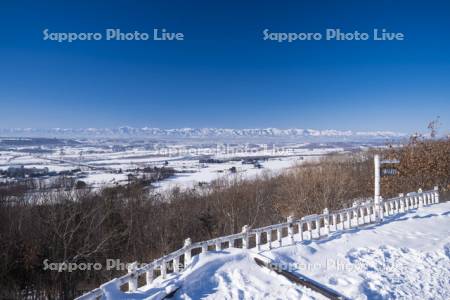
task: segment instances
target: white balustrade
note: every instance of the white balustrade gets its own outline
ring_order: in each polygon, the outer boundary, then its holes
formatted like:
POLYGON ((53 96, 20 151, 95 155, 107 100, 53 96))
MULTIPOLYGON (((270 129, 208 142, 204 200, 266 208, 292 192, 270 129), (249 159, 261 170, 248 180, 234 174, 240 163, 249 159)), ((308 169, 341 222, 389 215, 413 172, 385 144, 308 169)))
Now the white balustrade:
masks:
MULTIPOLYGON (((230 248, 234 246, 235 240, 242 241, 242 249, 250 248, 249 237, 255 235, 255 250, 260 252, 262 244, 261 234, 266 233, 266 242, 268 249, 272 249, 272 232, 276 231, 278 246, 282 246, 283 240, 283 228, 287 229, 289 244, 294 244, 294 226, 298 227, 298 234, 300 241, 304 240, 304 224, 306 224, 309 241, 313 238, 312 224, 314 223, 318 238, 321 238, 321 224, 323 219, 323 232, 326 236, 332 231, 343 230, 378 220, 377 216, 386 216, 406 212, 410 209, 432 204, 439 203, 439 194, 437 186, 433 190, 424 192, 420 188, 417 193, 399 194, 397 198, 384 200, 379 195, 379 203, 369 202, 359 204, 355 203, 352 207, 331 213, 326 208, 321 215, 312 215, 296 220, 291 216, 287 218, 286 223, 272 225, 261 228, 252 229, 247 225, 243 227, 241 233, 193 244, 190 238, 186 239, 182 248, 157 260, 141 268, 137 268, 137 263, 130 264, 127 274, 109 282, 116 284, 119 290, 122 285, 128 284, 129 291, 136 291, 138 287, 138 277, 145 273, 146 285, 152 284, 154 277, 154 270, 159 268, 161 278, 165 279, 167 275, 167 263, 172 262, 174 273, 182 272, 192 261, 192 249, 201 248, 201 253, 206 253, 209 246, 215 247, 216 251, 222 251, 222 243, 228 243, 230 248), (184 269, 180 264, 180 258, 183 254, 184 260, 184 269)), ((97 288, 76 299, 97 299, 103 295, 103 288, 97 288)))

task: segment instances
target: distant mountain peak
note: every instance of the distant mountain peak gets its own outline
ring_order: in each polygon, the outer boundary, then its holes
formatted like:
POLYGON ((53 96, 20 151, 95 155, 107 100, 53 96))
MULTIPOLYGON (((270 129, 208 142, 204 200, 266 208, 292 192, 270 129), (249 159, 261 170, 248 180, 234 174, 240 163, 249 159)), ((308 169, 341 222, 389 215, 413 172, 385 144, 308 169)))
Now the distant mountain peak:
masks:
POLYGON ((0 136, 31 136, 54 137, 137 137, 160 138, 307 138, 321 137, 328 138, 397 138, 405 137, 406 134, 389 131, 362 131, 340 130, 328 129, 324 130, 291 128, 284 129, 276 128, 254 128, 242 129, 220 128, 177 128, 167 129, 148 127, 143 127, 139 128, 127 126, 123 126, 115 128, 50 128, 46 129, 30 128, 10 128, 0 129, 0 136))

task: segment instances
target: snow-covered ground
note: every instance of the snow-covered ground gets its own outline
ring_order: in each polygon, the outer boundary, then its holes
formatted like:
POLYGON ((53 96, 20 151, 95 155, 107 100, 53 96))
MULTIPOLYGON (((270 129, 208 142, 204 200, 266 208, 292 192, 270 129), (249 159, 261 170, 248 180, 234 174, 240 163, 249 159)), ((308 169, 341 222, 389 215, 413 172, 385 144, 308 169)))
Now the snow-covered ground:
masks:
MULTIPOLYGON (((157 191, 161 192, 174 187, 189 189, 204 183, 209 183, 214 180, 232 175, 244 178, 251 178, 265 172, 275 174, 281 170, 302 162, 316 159, 322 155, 334 152, 341 152, 346 150, 340 145, 318 143, 313 145, 306 143, 292 143, 269 146, 265 144, 237 144, 178 142, 126 141, 101 141, 97 140, 62 142, 55 144, 42 144, 36 139, 35 144, 24 146, 9 145, 0 147, 0 170, 6 170, 12 166, 23 166, 27 168, 47 168, 51 172, 78 170, 74 177, 96 187, 128 183, 128 173, 139 179, 145 174, 137 169, 169 167, 175 170, 175 176, 153 184, 157 191), (258 161, 261 167, 255 167, 253 163, 243 164, 243 159, 253 159, 258 161), (205 159, 219 160, 221 162, 200 162, 205 159), (236 170, 236 174, 230 171, 231 167, 236 170)), ((358 146, 350 145, 351 150, 358 146)), ((8 180, 3 177, 0 181, 8 180)))
MULTIPOLYGON (((383 222, 341 232, 335 232, 325 239, 310 241, 297 241, 295 245, 263 250, 259 255, 269 258, 281 267, 292 272, 305 275, 352 299, 450 299, 450 201, 427 207, 408 213, 386 218, 383 222)), ((174 295, 174 299, 322 299, 320 295, 302 287, 298 286, 272 271, 257 266, 251 257, 255 250, 226 249, 219 252, 212 251, 195 257, 192 265, 178 276, 162 281, 158 279, 150 286, 143 287, 137 293, 127 294, 126 299, 145 299, 171 285, 182 286, 174 295)), ((119 294, 112 299, 124 299, 119 294)))

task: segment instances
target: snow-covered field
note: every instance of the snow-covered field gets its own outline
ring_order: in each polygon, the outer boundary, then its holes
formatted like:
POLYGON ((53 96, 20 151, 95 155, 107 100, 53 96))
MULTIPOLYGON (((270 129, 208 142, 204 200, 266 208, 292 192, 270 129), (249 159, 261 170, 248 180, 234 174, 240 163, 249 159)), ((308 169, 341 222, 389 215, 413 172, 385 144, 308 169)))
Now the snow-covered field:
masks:
MULTIPOLYGON (((23 166, 27 168, 47 168, 51 172, 74 171, 74 177, 96 187, 107 185, 123 184, 128 182, 128 175, 132 175, 136 178, 143 178, 143 168, 165 167, 174 169, 176 175, 152 184, 159 191, 163 191, 173 187, 190 188, 224 177, 233 176, 238 176, 242 178, 249 178, 266 173, 275 174, 281 170, 306 161, 314 160, 321 156, 334 152, 339 152, 360 147, 356 146, 344 147, 338 144, 326 144, 292 143, 272 145, 260 144, 232 144, 197 142, 170 142, 115 140, 54 140, 24 139, 0 140, 0 170, 6 170, 12 166, 23 166), (258 166, 253 163, 244 163, 242 161, 252 159, 258 162, 258 166), (205 162, 204 159, 218 160, 220 162, 205 162)), ((3 176, 0 181, 6 181, 7 177, 3 176)))
MULTIPOLYGON (((352 299, 450 299, 450 201, 427 207, 408 213, 386 218, 383 222, 341 232, 335 232, 325 239, 312 241, 297 241, 295 245, 263 250, 259 254, 272 260, 281 267, 295 273, 302 274, 352 299)), ((252 256, 255 250, 227 249, 219 252, 213 251, 195 257, 192 265, 177 277, 162 281, 158 279, 150 286, 142 287, 139 292, 127 295, 126 299, 144 299, 165 288, 176 285, 182 287, 174 294, 174 299, 323 299, 321 295, 294 284, 275 272, 258 266, 254 262, 252 256)), ((113 299, 123 299, 123 295, 114 295, 113 299)))

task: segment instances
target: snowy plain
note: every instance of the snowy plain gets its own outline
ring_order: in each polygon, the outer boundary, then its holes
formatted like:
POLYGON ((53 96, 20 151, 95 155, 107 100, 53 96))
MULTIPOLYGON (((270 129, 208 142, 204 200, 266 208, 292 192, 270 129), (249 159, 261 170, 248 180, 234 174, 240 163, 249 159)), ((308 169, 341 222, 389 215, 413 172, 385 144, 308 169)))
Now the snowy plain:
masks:
MULTIPOLYGON (((154 183, 153 186, 157 192, 162 192, 175 187, 190 189, 223 177, 236 176, 242 178, 251 178, 264 173, 273 175, 281 170, 306 161, 314 160, 323 155, 335 152, 341 152, 347 150, 338 145, 330 144, 289 143, 276 145, 239 143, 228 144, 207 142, 179 141, 168 142, 117 140, 46 140, 42 142, 38 139, 15 140, 3 140, 4 147, 0 142, 0 170, 6 170, 12 166, 23 166, 27 168, 47 168, 51 172, 71 171, 78 170, 75 178, 95 187, 111 186, 128 183, 128 175, 132 175, 136 178, 142 178, 145 174, 141 171, 145 168, 159 168, 166 167, 174 169, 176 175, 154 183), (253 159, 259 163, 259 168, 251 163, 243 164, 245 159, 253 159), (201 162, 205 159, 217 160, 221 163, 207 162, 201 162), (20 142, 25 145, 15 145, 20 142), (231 172, 232 167, 236 172, 231 172)), ((0 182, 9 180, 6 178, 0 178, 0 182)))

